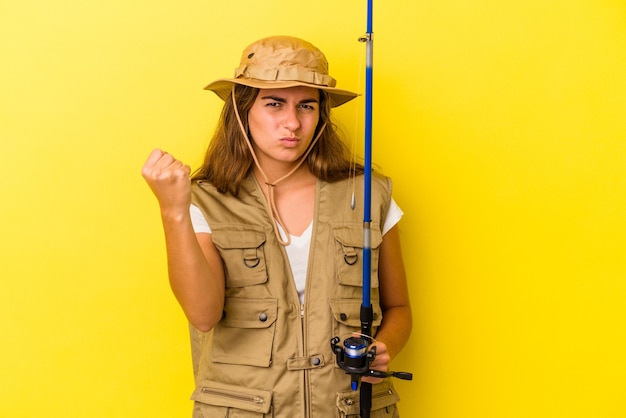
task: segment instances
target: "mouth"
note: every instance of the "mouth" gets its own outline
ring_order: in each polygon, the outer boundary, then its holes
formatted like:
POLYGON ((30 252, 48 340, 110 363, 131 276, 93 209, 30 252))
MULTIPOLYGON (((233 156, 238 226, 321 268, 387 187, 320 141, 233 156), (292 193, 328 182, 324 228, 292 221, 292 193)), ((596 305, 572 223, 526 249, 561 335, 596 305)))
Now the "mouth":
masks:
POLYGON ((280 141, 281 143, 287 146, 295 146, 300 142, 299 138, 295 137, 284 137, 280 139, 280 141))

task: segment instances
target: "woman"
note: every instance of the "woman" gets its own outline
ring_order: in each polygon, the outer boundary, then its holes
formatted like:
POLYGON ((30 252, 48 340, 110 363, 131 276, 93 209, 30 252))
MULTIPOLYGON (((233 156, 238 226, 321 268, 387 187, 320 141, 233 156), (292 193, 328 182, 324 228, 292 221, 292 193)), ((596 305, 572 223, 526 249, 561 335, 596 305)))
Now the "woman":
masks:
MULTIPOLYGON (((323 53, 309 43, 293 37, 271 37, 257 41, 245 49, 234 79, 219 79, 206 87, 225 101, 220 121, 201 168, 190 178, 190 168, 162 150, 152 151, 142 170, 143 175, 159 201, 165 234, 171 287, 190 323, 195 380, 194 417, 309 417, 356 416, 358 395, 350 390, 350 379, 335 363, 329 340, 359 331, 361 296, 361 255, 363 222, 361 167, 352 162, 330 119, 330 109, 353 99, 357 94, 336 88, 323 53)), ((391 181, 385 177, 374 174, 372 185, 372 295, 376 356, 370 368, 385 371, 407 341, 411 330, 411 313, 397 224, 402 214, 391 198, 391 181)), ((389 379, 366 377, 362 380, 373 384, 373 417, 397 417, 397 396, 389 379)))

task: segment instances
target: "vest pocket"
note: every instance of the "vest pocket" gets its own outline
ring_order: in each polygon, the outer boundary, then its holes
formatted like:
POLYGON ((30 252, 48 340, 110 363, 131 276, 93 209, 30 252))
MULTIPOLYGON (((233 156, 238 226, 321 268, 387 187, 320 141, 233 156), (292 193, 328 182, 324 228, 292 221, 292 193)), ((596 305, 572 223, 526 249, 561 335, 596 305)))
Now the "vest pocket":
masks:
POLYGON ((230 229, 225 229, 217 227, 212 232, 212 240, 219 252, 224 262, 225 275, 226 281, 226 287, 241 287, 255 285, 265 283, 268 277, 266 266, 266 260, 264 246, 266 240, 263 232, 254 229, 246 228, 240 230, 230 229))
MULTIPOLYGON (((363 251, 363 228, 362 224, 354 224, 338 226, 333 229, 334 240, 335 239, 337 275, 338 282, 343 285, 362 287, 363 251)), ((382 235, 380 230, 376 224, 372 223, 370 232, 371 264, 372 273, 371 278, 371 287, 378 288, 378 278, 377 274, 378 270, 379 248, 382 241, 382 235)))
MULTIPOLYGON (((354 332, 360 332, 360 311, 362 299, 343 299, 330 299, 330 305, 334 319, 332 326, 333 335, 342 338, 354 332)), ((372 330, 372 334, 375 335, 377 329, 380 325, 382 321, 382 311, 377 300, 372 300, 373 315, 372 330)))
MULTIPOLYGON (((381 383, 374 385, 372 389, 372 403, 371 418, 398 418, 399 414, 397 408, 397 403, 400 399, 392 384, 386 380, 381 383)), ((359 391, 346 391, 337 393, 336 404, 338 409, 337 418, 358 418, 360 413, 359 391)))
POLYGON ((224 315, 221 321, 215 326, 212 344, 212 361, 216 363, 236 364, 263 367, 268 367, 271 363, 272 351, 277 313, 277 299, 225 298, 224 315))
POLYGON ((252 389, 236 385, 232 385, 214 381, 205 380, 200 381, 191 397, 194 402, 193 418, 232 418, 236 417, 243 418, 253 418, 270 417, 273 391, 252 389))

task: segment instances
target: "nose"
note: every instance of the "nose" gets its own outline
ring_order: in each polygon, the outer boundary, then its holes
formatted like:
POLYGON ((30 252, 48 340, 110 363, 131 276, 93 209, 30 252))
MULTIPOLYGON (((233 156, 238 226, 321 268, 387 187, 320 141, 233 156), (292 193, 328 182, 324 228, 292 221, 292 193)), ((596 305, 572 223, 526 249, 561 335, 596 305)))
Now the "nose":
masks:
POLYGON ((301 124, 298 113, 296 107, 288 107, 284 113, 283 126, 291 132, 298 130, 301 124))

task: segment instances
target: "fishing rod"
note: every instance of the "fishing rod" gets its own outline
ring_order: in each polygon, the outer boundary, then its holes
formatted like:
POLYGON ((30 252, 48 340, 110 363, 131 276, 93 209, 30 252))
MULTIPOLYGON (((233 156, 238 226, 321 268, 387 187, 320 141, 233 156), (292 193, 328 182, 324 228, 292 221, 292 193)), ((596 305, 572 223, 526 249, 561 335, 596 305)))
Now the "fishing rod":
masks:
MULTIPOLYGON (((363 228, 363 261, 362 284, 362 301, 360 313, 361 329, 361 334, 367 337, 372 337, 373 310, 371 303, 371 211, 372 154, 373 74, 373 0, 367 0, 367 11, 366 34, 360 41, 365 42, 366 50, 365 89, 365 117, 364 140, 364 205, 363 228)), ((361 418, 370 418, 372 395, 372 384, 362 382, 360 389, 360 411, 361 418)), ((366 360, 368 368, 375 355, 375 351, 370 354, 371 359, 366 360)))
POLYGON ((371 198, 372 172, 372 126, 373 92, 373 0, 367 0, 367 11, 366 34, 358 39, 366 44, 365 95, 364 163, 364 203, 363 226, 362 282, 362 301, 360 311, 361 330, 360 335, 346 338, 341 346, 339 337, 334 337, 331 341, 331 347, 336 356, 338 365, 351 376, 352 390, 356 390, 360 387, 359 397, 361 418, 370 418, 372 403, 372 384, 360 381, 362 376, 383 377, 395 377, 406 380, 412 380, 412 373, 400 372, 383 372, 372 370, 369 367, 376 355, 375 346, 367 349, 373 340, 372 332, 373 312, 371 301, 371 198))

